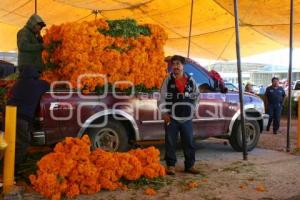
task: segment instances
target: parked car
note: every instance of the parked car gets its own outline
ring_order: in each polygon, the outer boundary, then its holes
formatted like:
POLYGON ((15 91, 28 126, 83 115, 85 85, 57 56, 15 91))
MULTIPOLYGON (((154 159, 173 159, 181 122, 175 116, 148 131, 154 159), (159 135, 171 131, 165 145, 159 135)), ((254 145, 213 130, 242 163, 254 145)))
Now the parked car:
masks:
MULTIPOLYGON (((291 96, 293 100, 297 102, 300 95, 300 80, 295 80, 297 81, 294 81, 291 88, 292 88, 291 92, 291 96)), ((286 87, 285 92, 286 90, 286 95, 288 95, 288 87, 286 87)))
POLYGON ((16 71, 16 66, 15 68, 14 64, 1 60, 0 61, 0 78, 3 78, 10 75, 11 74, 15 73, 16 71))
MULTIPOLYGON (((252 87, 254 94, 260 95, 264 94, 265 90, 264 86, 260 85, 262 86, 258 86, 254 84, 252 84, 252 87)), ((226 82, 224 83, 226 87, 227 87, 229 91, 237 91, 239 90, 237 85, 230 82, 226 82)), ((243 84, 243 90, 245 89, 244 86, 245 87, 243 84)))
POLYGON ((226 88, 228 88, 229 91, 238 91, 238 87, 232 83, 228 82, 226 82, 224 83, 226 88))
MULTIPOLYGON (((100 147, 112 151, 125 151, 129 149, 132 144, 137 144, 144 141, 164 140, 164 127, 157 104, 159 97, 159 91, 155 91, 151 93, 141 93, 129 95, 122 93, 116 93, 108 92, 101 95, 94 93, 85 94, 75 91, 54 90, 46 93, 42 96, 37 114, 37 118, 32 135, 32 142, 36 145, 49 145, 54 144, 68 136, 75 137, 80 137, 85 134, 89 135, 91 139, 93 147, 100 147)), ((212 91, 200 94, 200 99, 198 103, 193 121, 194 133, 195 138, 199 138, 203 139, 211 137, 227 138, 234 150, 242 151, 241 130, 239 102, 239 96, 237 92, 233 91, 226 93, 219 92, 217 87, 212 91)), ((257 145, 260 135, 266 123, 267 116, 264 113, 264 104, 262 100, 254 95, 249 94, 245 94, 244 98, 246 118, 246 136, 248 151, 252 150, 257 145)), ((189 60, 185 67, 185 71, 193 76, 198 85, 206 83, 213 87, 214 81, 209 75, 207 70, 191 60, 189 60)))
POLYGON ((252 87, 254 94, 259 94, 260 90, 260 87, 254 84, 252 84, 252 87))

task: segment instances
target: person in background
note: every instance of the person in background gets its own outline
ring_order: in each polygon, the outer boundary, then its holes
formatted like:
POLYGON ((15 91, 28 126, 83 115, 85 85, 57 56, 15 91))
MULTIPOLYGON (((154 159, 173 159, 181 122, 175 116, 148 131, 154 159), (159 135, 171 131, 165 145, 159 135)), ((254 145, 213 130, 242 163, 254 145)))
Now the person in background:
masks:
POLYGON ((185 57, 176 55, 171 58, 172 71, 169 76, 165 79, 161 89, 161 98, 158 103, 162 114, 162 117, 165 123, 165 146, 166 150, 165 155, 165 160, 167 165, 166 172, 169 175, 175 175, 175 165, 177 160, 176 155, 176 146, 178 138, 178 131, 180 135, 184 153, 185 161, 184 163, 185 167, 185 172, 195 174, 201 173, 194 167, 195 161, 195 147, 193 135, 192 119, 194 114, 195 106, 199 95, 195 80, 191 76, 184 72, 185 57))
POLYGON ((254 94, 253 87, 251 83, 247 83, 245 87, 245 90, 243 91, 248 92, 254 94))
POLYGON ((33 123, 34 118, 36 110, 38 106, 41 96, 50 88, 49 84, 45 81, 38 79, 39 75, 35 66, 23 65, 20 74, 19 78, 14 85, 11 90, 11 95, 8 100, 7 105, 17 106, 17 114, 16 149, 15 164, 17 169, 20 164, 25 160, 26 152, 30 144, 30 129, 33 123))
POLYGON ((266 90, 264 86, 265 85, 260 85, 259 89, 259 93, 260 95, 265 93, 265 89, 266 90))
POLYGON ((19 72, 20 71, 21 73, 22 67, 23 66, 28 65, 32 65, 36 67, 37 71, 40 73, 43 67, 42 54, 45 45, 43 43, 43 39, 40 32, 41 32, 42 28, 46 26, 46 25, 42 18, 34 13, 29 19, 26 24, 17 34, 18 59, 19 72))
POLYGON ((204 83, 199 86, 199 92, 201 93, 205 93, 213 91, 212 90, 210 86, 206 83, 204 83))
POLYGON ((267 127, 267 130, 268 132, 273 121, 273 134, 277 134, 280 127, 280 121, 281 113, 285 96, 286 96, 284 89, 280 86, 279 85, 279 80, 277 77, 273 77, 272 80, 272 85, 268 87, 267 88, 265 94, 266 104, 268 105, 269 113, 269 119, 267 127))

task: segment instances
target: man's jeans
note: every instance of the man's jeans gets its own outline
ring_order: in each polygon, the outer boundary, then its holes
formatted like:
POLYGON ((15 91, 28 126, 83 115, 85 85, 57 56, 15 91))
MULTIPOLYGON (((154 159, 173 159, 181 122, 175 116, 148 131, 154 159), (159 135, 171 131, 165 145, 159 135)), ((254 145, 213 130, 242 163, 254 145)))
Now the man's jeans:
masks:
POLYGON ((18 118, 17 121, 16 140, 16 151, 15 162, 16 166, 17 166, 23 163, 26 158, 26 156, 27 150, 30 145, 30 123, 25 120, 18 118))
POLYGON ((172 119, 170 123, 171 124, 166 125, 165 123, 165 149, 166 147, 165 159, 168 167, 169 166, 175 166, 176 160, 177 162, 176 155, 176 146, 178 139, 178 132, 180 132, 180 135, 184 153, 185 159, 185 169, 189 169, 190 168, 194 165, 195 161, 195 146, 193 136, 193 132, 192 121, 190 120, 181 123, 176 121, 172 119))
POLYGON ((273 130, 274 132, 278 131, 278 130, 280 126, 280 119, 281 115, 282 105, 278 103, 279 104, 270 104, 269 107, 269 119, 267 127, 267 129, 270 129, 270 127, 273 120, 273 130))

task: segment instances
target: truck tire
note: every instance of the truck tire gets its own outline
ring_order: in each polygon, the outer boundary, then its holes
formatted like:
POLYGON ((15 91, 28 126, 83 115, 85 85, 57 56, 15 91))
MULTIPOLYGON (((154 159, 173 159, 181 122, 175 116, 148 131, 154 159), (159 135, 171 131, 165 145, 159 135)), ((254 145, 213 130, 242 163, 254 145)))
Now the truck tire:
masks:
POLYGON ((104 149, 105 150, 114 152, 115 151, 128 151, 130 147, 129 143, 128 134, 126 130, 123 125, 119 122, 114 120, 108 120, 106 126, 99 128, 89 128, 87 132, 87 133, 90 137, 93 149, 100 148, 104 149))
MULTIPOLYGON (((245 133, 246 137, 247 151, 249 151, 253 150, 256 146, 259 140, 260 134, 260 130, 258 122, 254 120, 249 121, 245 120, 245 133)), ((242 136, 241 125, 240 120, 237 120, 234 125, 232 131, 229 141, 231 145, 234 150, 239 152, 243 151, 242 144, 242 136)))

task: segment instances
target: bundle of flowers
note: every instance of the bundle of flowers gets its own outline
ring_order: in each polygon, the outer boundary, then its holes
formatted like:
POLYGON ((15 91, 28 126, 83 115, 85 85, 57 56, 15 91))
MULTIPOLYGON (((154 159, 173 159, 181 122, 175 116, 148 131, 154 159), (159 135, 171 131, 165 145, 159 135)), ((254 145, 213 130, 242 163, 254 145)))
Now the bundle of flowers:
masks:
POLYGON ((17 80, 0 80, 0 96, 4 98, 4 100, 7 100, 9 94, 12 87, 16 81, 17 80))
MULTIPOLYGON (((98 88, 101 88, 105 82, 103 78, 94 76, 96 74, 102 74, 106 75, 108 84, 113 84, 118 81, 130 81, 134 86, 145 87, 146 89, 159 88, 166 75, 166 71, 167 65, 164 61, 164 52, 163 48, 167 38, 165 31, 160 26, 148 24, 144 25, 138 25, 135 20, 130 19, 106 21, 102 19, 98 19, 93 21, 68 23, 51 27, 46 32, 44 39, 44 43, 48 46, 43 53, 43 58, 45 65, 45 69, 42 75, 42 79, 52 82, 58 80, 70 81, 72 88, 79 88, 88 91, 93 91, 98 88), (78 84, 78 77, 84 74, 93 75, 88 77, 83 77, 78 84)), ((116 88, 125 89, 131 85, 122 84, 118 84, 116 88)))
POLYGON ((1 127, 3 112, 5 108, 5 106, 9 97, 11 93, 11 89, 13 86, 15 82, 15 80, 0 80, 0 125, 1 127))
POLYGON ((159 176, 163 176, 165 173, 165 168, 161 165, 159 161, 160 157, 160 151, 154 147, 150 147, 146 149, 138 149, 129 151, 129 155, 130 154, 138 158, 141 163, 142 167, 142 175, 147 178, 151 178, 151 179, 159 176))
POLYGON ((90 194, 98 192, 102 189, 113 190, 126 187, 120 182, 120 179, 133 180, 137 180, 143 176, 149 178, 153 178, 166 175, 164 168, 159 162, 159 151, 153 147, 142 149, 132 150, 126 153, 108 152, 101 149, 97 149, 91 152, 90 149, 90 142, 89 137, 86 135, 81 138, 72 138, 68 137, 63 141, 56 145, 53 152, 46 155, 37 163, 38 169, 36 175, 31 175, 29 178, 35 190, 44 196, 53 200, 60 199, 63 195, 70 198, 80 194, 90 194))
POLYGON ((225 93, 229 90, 225 87, 225 85, 224 81, 221 76, 217 71, 213 70, 212 69, 209 73, 209 75, 214 81, 214 88, 218 88, 222 91, 221 92, 225 93))

